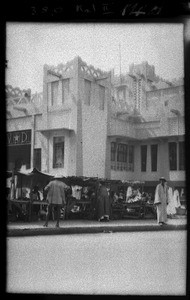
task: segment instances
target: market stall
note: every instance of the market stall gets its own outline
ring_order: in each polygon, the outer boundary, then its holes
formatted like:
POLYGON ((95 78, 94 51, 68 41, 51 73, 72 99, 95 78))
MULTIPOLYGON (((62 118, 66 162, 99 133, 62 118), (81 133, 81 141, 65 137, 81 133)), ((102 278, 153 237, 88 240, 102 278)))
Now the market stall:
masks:
POLYGON ((45 200, 43 190, 44 186, 53 178, 53 176, 45 173, 43 173, 34 168, 32 171, 28 172, 12 171, 14 172, 7 172, 7 177, 10 181, 10 185, 9 192, 7 196, 8 200, 8 215, 11 220, 20 220, 31 221, 33 217, 36 218, 40 218, 40 212, 44 212, 45 215, 46 208, 48 204, 45 200))
POLYGON ((72 176, 70 177, 66 177, 62 179, 70 188, 66 191, 66 206, 65 219, 74 219, 78 218, 83 219, 95 219, 96 217, 96 200, 97 196, 98 180, 97 178, 79 177, 72 176))
POLYGON ((117 191, 115 191, 112 195, 111 212, 112 210, 112 219, 118 219, 126 217, 132 217, 143 218, 149 215, 151 215, 151 217, 156 218, 156 210, 153 201, 149 195, 143 191, 144 183, 145 182, 135 181, 124 181, 120 183, 119 183, 117 187, 117 191))
MULTIPOLYGON (((65 191, 66 199, 66 206, 62 210, 61 217, 64 219, 86 219, 97 220, 97 202, 99 182, 104 181, 110 198, 110 219, 118 219, 131 216, 141 218, 143 218, 150 214, 154 217, 156 217, 156 211, 152 200, 148 194, 143 191, 144 183, 137 181, 129 181, 111 180, 94 177, 85 177, 69 176, 67 177, 61 177, 60 180, 64 182, 68 187, 65 191)), ((44 188, 53 177, 53 175, 41 172, 34 168, 31 172, 7 172, 7 176, 11 181, 11 186, 8 201, 8 207, 15 218, 28 221, 45 218, 48 204, 46 200, 46 195, 44 192, 44 188)), ((52 218, 54 218, 53 211, 52 213, 52 218)))

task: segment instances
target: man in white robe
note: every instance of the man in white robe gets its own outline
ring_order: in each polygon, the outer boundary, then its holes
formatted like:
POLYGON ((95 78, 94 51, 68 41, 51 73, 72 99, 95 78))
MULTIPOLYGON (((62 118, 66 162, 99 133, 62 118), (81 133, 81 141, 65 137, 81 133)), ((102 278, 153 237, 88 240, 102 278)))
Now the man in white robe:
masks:
POLYGON ((179 194, 179 191, 176 189, 178 188, 174 188, 173 198, 175 207, 176 208, 182 207, 181 206, 179 194))
POLYGON ((171 217, 171 218, 176 214, 176 210, 174 200, 173 191, 172 187, 168 187, 168 200, 167 211, 167 215, 171 217))
POLYGON ((160 178, 160 183, 157 185, 155 193, 155 198, 154 203, 157 207, 157 223, 160 225, 166 225, 167 219, 167 211, 168 193, 168 189, 166 183, 166 179, 163 177, 160 178))

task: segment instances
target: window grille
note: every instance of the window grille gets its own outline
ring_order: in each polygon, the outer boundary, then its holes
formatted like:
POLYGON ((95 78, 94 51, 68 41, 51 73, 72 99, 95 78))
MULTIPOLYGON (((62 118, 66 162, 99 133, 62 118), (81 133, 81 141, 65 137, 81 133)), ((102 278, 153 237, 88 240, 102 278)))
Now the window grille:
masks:
POLYGON ((147 158, 147 145, 142 145, 141 148, 141 170, 142 172, 146 172, 147 158))
POLYGON ((117 143, 113 142, 111 144, 111 161, 115 161, 116 157, 116 144, 117 143))
POLYGON ((53 142, 53 168, 63 168, 64 166, 64 137, 54 137, 53 142))
POLYGON ((169 142, 169 164, 171 172, 173 170, 177 170, 177 143, 175 142, 169 142))
POLYGON ((36 148, 38 149, 34 149, 34 158, 33 167, 39 169, 37 170, 41 171, 41 148, 36 148))
POLYGON ((183 142, 179 142, 179 170, 185 170, 185 143, 183 142))
POLYGON ((57 104, 58 98, 58 86, 59 82, 57 81, 53 82, 51 84, 51 104, 52 106, 57 104))
POLYGON ((157 158, 158 146, 156 143, 155 145, 151 145, 151 168, 152 172, 155 171, 157 171, 157 158))

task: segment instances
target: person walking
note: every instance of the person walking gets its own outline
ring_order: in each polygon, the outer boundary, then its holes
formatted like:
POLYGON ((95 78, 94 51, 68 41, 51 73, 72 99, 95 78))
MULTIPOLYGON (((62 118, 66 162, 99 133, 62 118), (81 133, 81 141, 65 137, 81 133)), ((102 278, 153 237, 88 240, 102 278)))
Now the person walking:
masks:
POLYGON ((167 213, 168 217, 173 218, 175 216, 176 212, 176 210, 174 200, 173 191, 172 187, 168 187, 168 198, 167 213))
POLYGON ((55 175, 52 181, 51 180, 48 184, 44 189, 47 193, 47 201, 49 205, 48 206, 48 210, 46 216, 46 220, 44 226, 44 227, 48 227, 48 224, 50 212, 52 209, 52 208, 56 207, 57 211, 57 218, 56 227, 59 227, 60 211, 63 206, 65 206, 66 202, 65 197, 65 190, 67 187, 67 185, 60 180, 61 178, 61 176, 59 175, 55 175))
POLYGON ((98 207, 98 221, 109 221, 110 211, 110 202, 108 192, 104 181, 101 181, 99 184, 99 188, 97 201, 98 207))
POLYGON ((168 194, 168 190, 166 182, 166 179, 163 177, 162 176, 159 180, 160 182, 157 186, 155 192, 155 196, 154 203, 157 207, 157 223, 160 225, 167 225, 167 210, 168 194))
POLYGON ((174 189, 173 197, 175 208, 177 208, 181 207, 180 199, 179 192, 175 186, 174 189))

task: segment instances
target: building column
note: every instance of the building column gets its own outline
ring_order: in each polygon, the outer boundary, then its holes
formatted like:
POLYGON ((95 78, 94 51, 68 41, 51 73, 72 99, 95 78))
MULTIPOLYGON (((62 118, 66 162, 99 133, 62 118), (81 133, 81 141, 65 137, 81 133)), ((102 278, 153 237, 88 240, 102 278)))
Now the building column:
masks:
POLYGON ((43 101, 42 105, 43 109, 43 117, 42 115, 43 121, 43 125, 46 130, 48 126, 48 89, 47 85, 48 81, 48 66, 46 65, 44 65, 43 83, 43 101))
POLYGON ((109 138, 107 136, 106 143, 106 149, 105 164, 105 178, 110 179, 111 179, 111 143, 109 138))
POLYGON ((74 76, 73 81, 74 79, 74 84, 76 87, 76 92, 77 112, 77 123, 76 142, 76 176, 83 176, 83 143, 82 124, 83 126, 82 119, 82 100, 80 96, 81 80, 79 75, 80 71, 79 69, 80 67, 79 57, 77 57, 75 58, 74 67, 74 76))
POLYGON ((32 115, 31 126, 31 130, 32 128, 31 133, 31 162, 30 164, 32 169, 33 169, 34 155, 35 139, 35 115, 32 115))
POLYGON ((111 179, 111 142, 109 138, 108 137, 108 133, 109 135, 111 128, 110 130, 111 114, 111 80, 111 71, 109 74, 108 94, 107 109, 107 125, 106 140, 106 144, 105 161, 105 178, 111 179))

